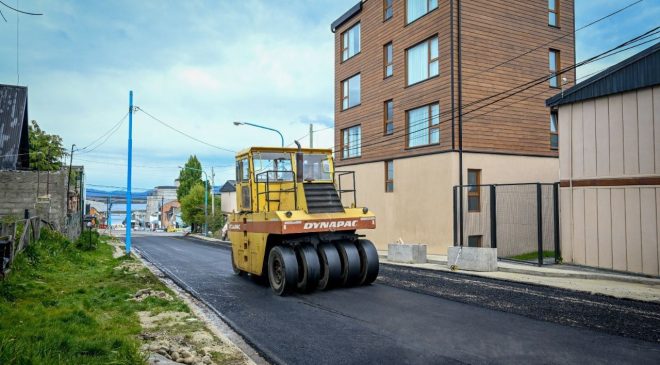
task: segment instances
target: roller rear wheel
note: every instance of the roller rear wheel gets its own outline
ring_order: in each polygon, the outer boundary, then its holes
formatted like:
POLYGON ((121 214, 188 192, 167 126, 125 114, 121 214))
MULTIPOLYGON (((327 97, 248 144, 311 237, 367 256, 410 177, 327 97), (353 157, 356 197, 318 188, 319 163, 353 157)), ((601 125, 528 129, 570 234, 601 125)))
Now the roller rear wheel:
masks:
POLYGON ((356 241, 356 246, 359 253, 361 263, 360 278, 360 285, 369 285, 377 278, 379 271, 379 260, 378 253, 374 245, 370 240, 361 240, 356 241))
POLYGON ((276 246, 271 249, 268 261, 268 277, 271 288, 277 295, 281 296, 290 294, 296 287, 298 276, 298 264, 294 250, 288 247, 282 246, 276 246))
POLYGON ((342 270, 341 281, 342 285, 348 287, 360 284, 360 276, 361 266, 359 253, 355 245, 350 242, 341 242, 336 245, 340 256, 342 265, 341 266, 342 270))
POLYGON ((301 292, 308 293, 316 289, 320 279, 321 273, 321 266, 317 252, 312 245, 302 245, 297 248, 296 252, 298 260, 298 274, 297 289, 301 292))
POLYGON ((318 256, 320 261, 321 273, 319 282, 317 288, 320 290, 326 290, 340 285, 342 280, 342 266, 340 257, 337 248, 333 245, 329 243, 325 243, 318 245, 318 256))

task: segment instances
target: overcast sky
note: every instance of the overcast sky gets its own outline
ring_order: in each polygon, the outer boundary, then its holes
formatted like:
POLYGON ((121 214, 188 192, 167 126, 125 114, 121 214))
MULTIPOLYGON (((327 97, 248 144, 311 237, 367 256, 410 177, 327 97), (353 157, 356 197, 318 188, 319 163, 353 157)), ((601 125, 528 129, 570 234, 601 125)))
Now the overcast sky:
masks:
MULTIPOLYGON (((29 118, 37 120, 46 132, 60 134, 68 148, 74 143, 80 148, 94 141, 122 118, 128 110, 128 90, 134 90, 134 103, 152 115, 181 130, 211 144, 233 151, 252 145, 278 145, 279 137, 274 133, 244 126, 236 127, 232 122, 237 120, 261 123, 281 130, 287 144, 307 134, 310 122, 315 126, 315 146, 332 147, 333 141, 333 120, 334 36, 330 31, 330 23, 358 1, 354 0, 291 0, 163 1, 3 0, 8 4, 24 10, 45 13, 41 16, 20 15, 19 20, 19 84, 29 86, 29 118)), ((134 115, 134 185, 136 189, 171 184, 190 154, 197 154, 206 170, 215 165, 217 186, 233 176, 233 153, 200 144, 169 130, 139 111, 134 115)), ((660 24, 660 0, 645 0, 614 17, 577 33, 577 60, 588 58, 660 24)), ((126 123, 101 146, 91 152, 82 151, 74 155, 74 164, 85 164, 88 184, 126 186, 126 149, 127 127, 126 123)), ((0 5, 7 22, 0 18, 0 83, 17 84, 16 13, 0 5)), ((637 0, 576 0, 576 22, 578 27, 637 0)), ((578 77, 615 63, 642 49, 640 48, 579 69, 578 77)))

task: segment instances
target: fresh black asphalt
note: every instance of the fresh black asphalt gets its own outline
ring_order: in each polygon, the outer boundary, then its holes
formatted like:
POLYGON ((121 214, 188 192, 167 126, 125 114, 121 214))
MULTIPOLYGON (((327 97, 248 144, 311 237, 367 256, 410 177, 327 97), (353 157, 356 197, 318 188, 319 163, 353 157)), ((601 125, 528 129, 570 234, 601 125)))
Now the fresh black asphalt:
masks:
POLYGON ((463 275, 403 269, 382 265, 379 280, 370 286, 283 297, 274 296, 269 288, 232 274, 229 248, 188 238, 147 236, 134 238, 133 242, 144 257, 162 270, 179 284, 219 312, 231 326, 272 362, 291 364, 450 364, 574 363, 660 364, 660 345, 657 341, 658 306, 630 302, 630 310, 626 310, 624 302, 600 296, 581 297, 576 292, 467 277, 463 275), (637 331, 623 324, 631 319, 636 323, 649 322, 637 331), (565 301, 561 306, 551 303, 565 301))

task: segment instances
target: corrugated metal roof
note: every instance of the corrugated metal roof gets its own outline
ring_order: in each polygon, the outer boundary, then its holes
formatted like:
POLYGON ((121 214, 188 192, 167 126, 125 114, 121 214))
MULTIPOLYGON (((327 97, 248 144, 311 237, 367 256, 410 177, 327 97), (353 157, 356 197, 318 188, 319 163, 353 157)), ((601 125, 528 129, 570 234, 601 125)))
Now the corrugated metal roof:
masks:
POLYGON ((362 10, 362 0, 361 0, 331 24, 331 31, 334 33, 338 27, 339 27, 346 22, 351 19, 351 18, 362 10))
POLYGON ((550 107, 576 102, 639 89, 654 86, 660 84, 660 43, 656 43, 655 45, 619 63, 547 100, 546 105, 550 107))
POLYGON ((27 87, 6 85, 0 84, 0 169, 24 169, 29 167, 29 161, 28 118, 27 87))

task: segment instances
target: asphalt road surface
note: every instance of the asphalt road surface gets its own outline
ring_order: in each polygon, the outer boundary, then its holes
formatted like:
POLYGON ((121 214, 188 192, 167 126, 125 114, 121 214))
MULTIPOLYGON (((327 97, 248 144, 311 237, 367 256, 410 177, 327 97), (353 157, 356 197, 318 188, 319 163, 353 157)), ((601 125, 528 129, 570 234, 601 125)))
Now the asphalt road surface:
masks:
POLYGON ((402 269, 381 265, 381 275, 374 285, 285 297, 275 296, 268 287, 258 285, 248 278, 232 275, 229 248, 191 238, 148 236, 135 236, 133 242, 144 258, 153 263, 180 285, 223 315, 228 323, 271 362, 290 364, 470 364, 555 363, 660 364, 659 305, 626 301, 563 290, 491 280, 483 280, 458 274, 402 269), (632 320, 632 326, 622 325, 632 320))

